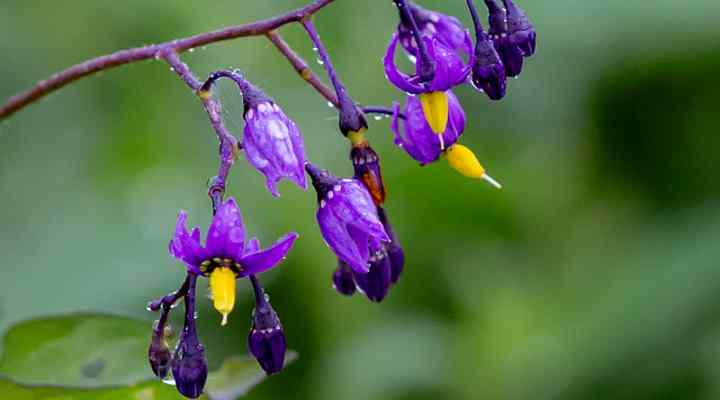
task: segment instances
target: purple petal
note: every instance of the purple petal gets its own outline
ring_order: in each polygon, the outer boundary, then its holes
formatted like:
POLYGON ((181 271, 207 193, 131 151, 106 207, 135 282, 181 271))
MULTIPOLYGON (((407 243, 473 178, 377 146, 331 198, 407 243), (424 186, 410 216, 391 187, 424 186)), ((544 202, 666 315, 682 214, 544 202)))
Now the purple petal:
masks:
POLYGON ((259 240, 255 237, 252 237, 248 242, 245 249, 244 254, 248 254, 256 252, 260 250, 260 244, 259 240))
POLYGON ((432 91, 445 91, 465 81, 470 71, 470 65, 465 63, 458 54, 435 39, 424 38, 429 57, 435 61, 435 75, 429 89, 432 91))
POLYGON ((244 146, 249 162, 257 169, 266 176, 266 185, 273 196, 279 196, 276 185, 278 181, 284 178, 290 179, 303 189, 307 188, 304 172, 305 155, 303 142, 301 134, 294 122, 288 118, 276 104, 265 102, 250 110, 245 114, 246 122, 244 133, 244 146))
POLYGON ((300 236, 297 233, 293 232, 284 236, 269 248, 248 254, 244 256, 239 260, 242 267, 243 267, 242 276, 253 274, 258 274, 272 268, 283 260, 293 245, 295 240, 300 236))
POLYGON ((317 220, 320 227, 323 238, 327 244, 340 259, 353 269, 361 273, 365 273, 368 269, 367 262, 367 257, 363 258, 358 249, 356 243, 349 234, 344 223, 336 217, 326 204, 317 211, 317 220))
POLYGON ((388 80, 401 90, 410 93, 421 93, 425 91, 422 85, 411 83, 411 77, 401 72, 397 67, 394 60, 394 56, 398 41, 398 35, 394 34, 389 44, 384 60, 384 69, 388 80))
POLYGON ((199 240, 200 233, 197 227, 193 229, 192 235, 188 234, 186 226, 187 215, 184 211, 180 211, 177 218, 175 232, 173 237, 169 244, 169 252, 177 259, 183 261, 191 272, 198 273, 200 264, 205 258, 205 254, 199 240))
POLYGON ((336 192, 335 196, 326 202, 336 216, 347 224, 352 225, 374 237, 382 241, 391 241, 378 217, 375 205, 368 191, 360 182, 355 179, 344 179, 340 181, 340 191, 336 192))
POLYGON ((240 211, 233 197, 231 197, 219 207, 213 219, 207 234, 206 245, 206 250, 211 257, 229 258, 235 260, 239 259, 243 254, 245 235, 244 228, 240 211))

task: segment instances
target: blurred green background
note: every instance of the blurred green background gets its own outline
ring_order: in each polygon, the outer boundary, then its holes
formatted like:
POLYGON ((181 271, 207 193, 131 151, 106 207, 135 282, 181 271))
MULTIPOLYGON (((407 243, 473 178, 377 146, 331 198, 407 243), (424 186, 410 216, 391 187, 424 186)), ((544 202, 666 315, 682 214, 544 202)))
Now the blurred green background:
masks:
MULTIPOLYGON (((239 200, 249 232, 267 244, 291 229, 302 235, 286 262, 262 278, 283 321, 290 347, 300 353, 300 360, 250 393, 249 399, 712 399, 720 397, 720 185, 715 171, 720 164, 720 27, 712 16, 720 13, 718 0, 590 1, 557 0, 550 2, 522 1, 539 32, 538 54, 528 61, 520 79, 511 81, 506 100, 494 104, 467 86, 457 90, 469 118, 463 142, 476 150, 491 174, 506 185, 502 192, 458 175, 441 162, 422 168, 392 145, 388 119, 371 120, 370 140, 381 155, 389 194, 387 207, 408 256, 405 274, 383 304, 372 304, 363 297, 341 298, 330 286, 335 260, 323 244, 314 220, 315 196, 283 182, 280 199, 272 199, 261 176, 241 158, 230 176, 229 193, 239 200)), ((217 142, 197 100, 163 62, 149 61, 107 71, 66 88, 0 124, 0 328, 30 317, 81 310, 104 311, 152 320, 145 302, 177 288, 184 268, 169 257, 167 245, 178 209, 188 209, 191 223, 205 227, 210 218, 205 181, 215 173, 217 142)), ((302 0, 185 2, 156 0, 46 2, 7 0, 0 3, 0 97, 5 98, 56 71, 92 56, 267 17, 306 3, 302 0)), ((265 38, 249 38, 210 46, 183 56, 199 76, 229 66, 240 68, 278 102, 303 130, 309 159, 346 176, 351 173, 346 141, 338 134, 336 113, 299 78, 265 38)), ((358 102, 385 105, 403 96, 384 80, 380 60, 398 18, 390 2, 338 0, 315 19, 340 75, 358 102)), ((225 329, 207 300, 200 305, 201 334, 214 367, 227 355, 244 352, 253 298, 243 280, 237 307, 225 329)), ((242 101, 230 84, 220 88, 232 132, 242 132, 242 101)), ((281 30, 289 42, 310 61, 315 58, 302 30, 294 25, 281 30)), ((468 19, 463 1, 425 0, 420 4, 468 19)))

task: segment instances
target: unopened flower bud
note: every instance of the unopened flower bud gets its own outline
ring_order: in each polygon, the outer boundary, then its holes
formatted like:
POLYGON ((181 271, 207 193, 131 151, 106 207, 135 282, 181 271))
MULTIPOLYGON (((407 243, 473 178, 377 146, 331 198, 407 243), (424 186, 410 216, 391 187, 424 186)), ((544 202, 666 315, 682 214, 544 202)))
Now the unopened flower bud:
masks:
POLYGON ((286 341, 282 326, 278 316, 269 303, 263 302, 253 313, 253 325, 248 337, 248 347, 251 353, 257 360, 262 369, 269 375, 279 372, 283 367, 286 350, 286 341))

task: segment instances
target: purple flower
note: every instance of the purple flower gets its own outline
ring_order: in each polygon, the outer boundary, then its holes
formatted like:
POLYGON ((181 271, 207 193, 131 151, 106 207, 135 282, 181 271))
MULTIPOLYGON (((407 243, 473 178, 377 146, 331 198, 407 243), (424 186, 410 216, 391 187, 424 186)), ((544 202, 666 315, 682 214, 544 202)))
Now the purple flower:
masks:
POLYGON ((365 294, 368 299, 375 302, 380 302, 387 296, 391 283, 391 268, 385 244, 379 242, 373 239, 370 246, 369 270, 365 273, 361 273, 354 271, 353 273, 358 290, 365 294))
POLYGON ((477 41, 475 47, 472 68, 471 83, 476 89, 484 92, 491 100, 500 100, 505 96, 506 90, 506 77, 505 68, 494 46, 493 42, 487 33, 485 33, 478 19, 476 26, 476 35, 477 41))
POLYGON ((525 12, 511 0, 502 0, 507 12, 507 19, 508 35, 510 42, 516 45, 522 52, 525 57, 530 57, 535 53, 536 47, 536 32, 525 12))
MULTIPOLYGON (((411 2, 407 2, 408 6, 419 29, 422 36, 436 39, 446 47, 458 53, 463 53, 468 56, 471 54, 472 46, 470 37, 466 29, 460 21, 454 17, 434 11, 425 9, 411 2)), ((403 21, 398 26, 398 33, 401 45, 412 57, 417 57, 418 51, 412 31, 411 27, 403 21)))
POLYGON ((201 274, 210 278, 210 284, 215 308, 223 315, 223 325, 234 304, 235 279, 263 272, 277 265, 287 254, 298 237, 294 232, 287 234, 273 245, 263 250, 260 249, 259 242, 254 238, 245 244, 245 233, 240 211, 234 199, 229 197, 218 209, 212 221, 208 231, 205 246, 201 245, 200 230, 197 226, 189 234, 186 225, 187 214, 182 210, 178 215, 174 237, 169 244, 169 251, 176 258, 184 262, 189 272, 197 275, 201 274))
POLYGON ((300 131, 293 121, 289 119, 279 107, 272 100, 267 99, 256 104, 251 104, 247 109, 245 116, 244 140, 243 145, 250 163, 266 177, 266 186, 273 196, 279 196, 277 182, 284 178, 290 179, 303 189, 307 189, 303 168, 305 161, 305 154, 303 141, 300 131))
POLYGON ((394 34, 389 44, 384 60, 384 69, 388 80, 401 90, 414 94, 420 94, 432 92, 444 92, 462 83, 468 75, 470 68, 460 56, 452 50, 444 45, 436 38, 423 37, 429 58, 435 62, 435 74, 432 82, 424 83, 419 80, 420 60, 416 64, 416 74, 408 75, 399 70, 395 64, 394 57, 399 38, 399 34, 394 34))
POLYGON ((395 137, 394 143, 403 149, 413 158, 423 165, 430 163, 438 159, 443 150, 455 143, 463 132, 465 127, 465 114, 458 100, 452 92, 448 90, 448 122, 445 131, 440 135, 435 134, 424 117, 421 102, 416 96, 408 96, 407 103, 403 111, 405 118, 403 125, 404 135, 400 130, 400 106, 396 103, 394 107, 394 113, 391 126, 395 137))
POLYGON ((248 346, 249 350, 258 361, 263 370, 269 375, 279 372, 283 367, 286 350, 286 341, 280 320, 271 305, 263 300, 259 300, 260 303, 253 312, 253 325, 248 337, 248 346))
POLYGON ((202 394, 207 378, 208 368, 203 346, 199 343, 194 326, 189 330, 187 324, 176 349, 172 361, 172 370, 173 376, 177 390, 184 396, 190 398, 197 398, 202 394))
POLYGON ((339 258, 357 272, 366 273, 369 268, 368 264, 370 255, 369 246, 371 239, 386 242, 390 240, 381 222, 379 221, 375 205, 370 195, 364 186, 358 181, 354 179, 338 179, 327 171, 318 168, 308 163, 305 168, 311 177, 318 196, 319 208, 316 216, 322 234, 326 242, 339 258))
POLYGON ((492 40, 505 68, 506 75, 512 77, 518 76, 521 73, 523 64, 523 52, 518 45, 510 39, 508 29, 507 12, 504 8, 499 6, 494 0, 485 0, 489 13, 489 35, 492 40))
POLYGON ((338 293, 348 296, 350 296, 354 294, 356 290, 356 286, 354 281, 353 274, 352 270, 347 266, 347 264, 340 260, 338 260, 338 265, 332 276, 333 286, 338 293))
POLYGON ((362 182, 370 194, 375 204, 378 205, 383 203, 385 199, 385 188, 383 182, 378 155, 369 145, 366 140, 353 146, 350 154, 350 158, 353 164, 354 174, 354 178, 362 182))

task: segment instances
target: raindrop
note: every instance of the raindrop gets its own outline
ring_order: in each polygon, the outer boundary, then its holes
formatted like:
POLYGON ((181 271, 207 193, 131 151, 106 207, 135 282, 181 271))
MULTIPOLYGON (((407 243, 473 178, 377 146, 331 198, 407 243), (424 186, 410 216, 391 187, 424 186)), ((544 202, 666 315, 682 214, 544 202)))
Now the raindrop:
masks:
POLYGON ((383 116, 379 115, 376 115, 375 114, 374 119, 379 121, 379 120, 383 119, 383 116))
POLYGON ((195 50, 195 48, 190 48, 188 51, 191 53, 193 53, 195 50))
POLYGON ((328 107, 333 108, 335 108, 334 104, 332 102, 328 101, 327 103, 328 107))
POLYGON ((176 72, 175 71, 174 67, 170 67, 170 71, 172 72, 176 72))
POLYGON ((318 48, 314 46, 313 49, 313 51, 318 52, 318 48))
POLYGON ((269 294, 265 293, 264 296, 264 298, 266 302, 270 302, 270 298, 269 294))
POLYGON ((319 58, 316 60, 319 65, 324 65, 324 61, 319 58))
POLYGON ((199 315, 197 311, 195 311, 193 316, 195 320, 196 319, 197 320, 199 315))
POLYGON ((174 378, 171 376, 168 377, 162 380, 162 382, 168 385, 175 386, 176 386, 176 384, 174 378))

